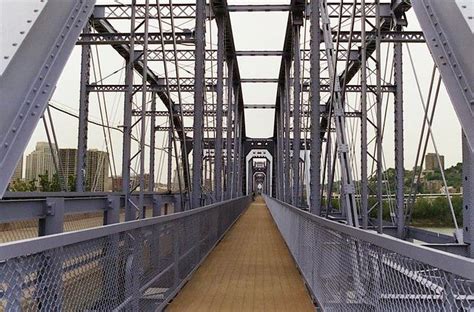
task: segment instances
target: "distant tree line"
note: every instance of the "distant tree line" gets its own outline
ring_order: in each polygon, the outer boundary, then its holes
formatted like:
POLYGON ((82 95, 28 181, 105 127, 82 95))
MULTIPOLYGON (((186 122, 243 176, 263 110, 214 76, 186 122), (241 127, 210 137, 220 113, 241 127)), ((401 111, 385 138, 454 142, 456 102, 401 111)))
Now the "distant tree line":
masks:
MULTIPOLYGON (((43 174, 38 175, 38 179, 35 179, 28 181, 18 179, 11 182, 8 189, 12 192, 32 192, 36 191, 45 192, 57 192, 62 191, 60 178, 58 174, 56 173, 53 174, 51 180, 49 177, 48 170, 43 174)), ((69 175, 66 182, 68 192, 69 191, 76 191, 76 177, 73 175, 69 175)))

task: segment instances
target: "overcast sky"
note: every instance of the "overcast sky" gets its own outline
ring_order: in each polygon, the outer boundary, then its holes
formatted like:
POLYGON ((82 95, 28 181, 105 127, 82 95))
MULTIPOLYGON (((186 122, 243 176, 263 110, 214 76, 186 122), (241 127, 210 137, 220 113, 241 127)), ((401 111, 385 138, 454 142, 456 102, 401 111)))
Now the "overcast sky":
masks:
MULTIPOLYGON (((230 13, 235 40, 236 50, 281 50, 282 48, 288 13, 230 13)), ((460 126, 448 97, 443 86, 440 96, 434 122, 432 127, 439 151, 445 158, 446 167, 461 161, 460 126)), ((406 169, 413 167, 423 115, 422 105, 415 84, 406 46, 404 52, 404 72, 405 86, 404 91, 405 147, 406 169)), ((51 102, 77 115, 79 103, 80 48, 76 46, 62 74, 51 102)), ((239 65, 242 78, 277 78, 280 64, 280 57, 238 57, 239 65)), ((273 133, 274 110, 252 110, 245 111, 247 135, 251 137, 270 137, 273 133)), ((433 63, 425 44, 410 44, 415 64, 415 70, 420 80, 423 96, 427 95, 433 63)), ((60 147, 77 148, 77 119, 65 115, 52 110, 56 130, 60 147)), ((244 103, 257 104, 274 104, 276 95, 276 84, 264 84, 252 85, 244 84, 243 89, 244 103)), ((105 76, 123 67, 123 60, 110 48, 100 48, 102 76, 105 76)), ((108 95, 105 99, 109 112, 110 125, 115 126, 123 123, 123 99, 121 95, 108 95)), ((384 151, 387 167, 393 167, 393 107, 390 103, 384 140, 384 151)), ((89 147, 104 150, 105 146, 102 129, 91 124, 89 136, 89 147)), ((40 122, 24 154, 32 152, 37 141, 47 141, 42 123, 40 122)), ((122 143, 121 132, 112 132, 112 141, 120 176, 120 163, 122 143)), ((97 95, 91 93, 90 119, 100 122, 97 95)), ((420 30, 415 15, 412 11, 408 14, 409 29, 420 30)), ((123 81, 123 70, 113 75, 107 83, 123 81)), ((164 141, 163 133, 158 132, 157 145, 161 146, 164 141)), ((210 37, 208 28, 208 47, 213 39, 214 46, 216 29, 213 25, 214 39, 210 37)), ((242 0, 229 0, 229 4, 243 4, 242 0)), ((247 1, 252 4, 267 3, 270 1, 247 1)), ((272 0, 271 3, 289 3, 289 1, 272 0)), ((181 26, 193 29, 194 25, 188 24, 181 26)), ((301 47, 309 48, 309 36, 306 45, 301 47)), ((433 151, 431 144, 428 152, 433 151)), ((161 180, 166 180, 163 174, 161 180)), ((156 155, 159 162, 160 155, 156 155)))

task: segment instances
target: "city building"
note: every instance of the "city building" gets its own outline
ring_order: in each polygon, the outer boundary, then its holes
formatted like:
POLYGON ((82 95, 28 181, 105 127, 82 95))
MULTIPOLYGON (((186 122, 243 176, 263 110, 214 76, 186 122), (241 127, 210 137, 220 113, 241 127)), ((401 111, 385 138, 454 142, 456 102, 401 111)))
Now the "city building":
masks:
POLYGON ((16 167, 12 177, 11 180, 12 181, 21 180, 23 177, 23 155, 22 155, 16 167))
POLYGON ((96 150, 98 149, 92 149, 87 151, 86 162, 86 189, 92 191, 102 192, 106 190, 108 176, 109 174, 109 156, 107 152, 96 150))
POLYGON ((77 149, 66 148, 64 149, 59 149, 59 157, 60 169, 62 174, 65 178, 67 180, 69 176, 73 176, 73 178, 76 174, 76 165, 77 153, 77 149))
POLYGON ((424 181, 423 184, 424 191, 428 193, 439 193, 441 188, 443 187, 443 184, 441 180, 431 180, 427 181, 424 181))
MULTIPOLYGON (((86 190, 93 191, 106 191, 107 188, 109 165, 109 160, 108 153, 106 152, 95 149, 87 150, 86 161, 86 190)), ((63 176, 67 179, 71 176, 75 177, 76 175, 77 149, 67 148, 59 150, 59 159, 63 176)))
MULTIPOLYGON (((427 153, 425 157, 425 170, 430 171, 440 170, 440 168, 438 162, 437 155, 434 153, 427 153)), ((439 155, 440 160, 442 169, 444 169, 444 157, 443 155, 439 155)))
MULTIPOLYGON (((86 178, 86 190, 91 191, 105 191, 107 187, 107 182, 109 170, 109 158, 107 152, 92 149, 87 151, 86 178)), ((26 172, 25 176, 26 180, 30 181, 34 179, 38 179, 38 175, 44 174, 48 171, 48 178, 51 180, 55 170, 51 151, 47 142, 37 142, 35 150, 26 157, 26 172)), ((66 182, 70 176, 75 177, 76 173, 77 149, 67 148, 59 149, 59 169, 66 182)))
POLYGON ((47 142, 37 142, 36 146, 34 151, 29 154, 26 158, 25 173, 25 179, 28 181, 37 180, 39 175, 45 174, 47 173, 50 180, 55 172, 51 149, 47 142))

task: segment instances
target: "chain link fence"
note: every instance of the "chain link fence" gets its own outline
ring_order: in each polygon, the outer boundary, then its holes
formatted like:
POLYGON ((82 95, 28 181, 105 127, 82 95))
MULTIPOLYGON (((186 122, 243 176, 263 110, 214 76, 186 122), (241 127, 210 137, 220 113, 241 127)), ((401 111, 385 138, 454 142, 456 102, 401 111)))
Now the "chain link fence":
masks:
POLYGON ((321 218, 271 198, 265 197, 266 203, 310 290, 324 311, 474 311, 474 260, 401 241, 386 235, 379 235, 374 232, 361 230, 321 218))
POLYGON ((244 210, 251 201, 250 197, 240 198, 209 206, 171 215, 112 225, 81 231, 48 236, 0 246, 0 311, 131 311, 150 311, 161 310, 183 285, 190 275, 244 210))

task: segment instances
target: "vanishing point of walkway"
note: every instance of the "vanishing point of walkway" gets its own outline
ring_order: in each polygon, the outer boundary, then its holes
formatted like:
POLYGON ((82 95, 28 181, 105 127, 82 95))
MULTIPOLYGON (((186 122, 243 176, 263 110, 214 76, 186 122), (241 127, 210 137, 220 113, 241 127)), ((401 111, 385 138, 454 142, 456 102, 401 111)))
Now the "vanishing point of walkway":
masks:
POLYGON ((315 309, 306 288, 293 260, 263 200, 259 197, 240 218, 224 237, 169 306, 166 311, 314 311, 315 309))

